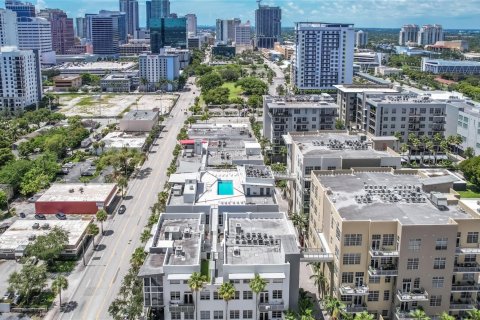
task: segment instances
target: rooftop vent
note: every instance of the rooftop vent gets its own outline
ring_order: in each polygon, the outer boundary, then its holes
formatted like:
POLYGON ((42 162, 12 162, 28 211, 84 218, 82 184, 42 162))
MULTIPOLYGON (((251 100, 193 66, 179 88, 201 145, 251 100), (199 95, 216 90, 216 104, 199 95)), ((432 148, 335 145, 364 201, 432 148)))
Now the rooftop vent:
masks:
POLYGON ((235 230, 236 233, 238 234, 242 233, 241 223, 240 225, 240 223, 236 223, 235 230))
POLYGON ((184 252, 183 251, 183 247, 181 246, 176 246, 175 249, 175 256, 179 256, 177 257, 183 256, 184 252))
POLYGON ((238 247, 234 247, 233 252, 233 256, 238 257, 240 256, 240 248, 238 247))

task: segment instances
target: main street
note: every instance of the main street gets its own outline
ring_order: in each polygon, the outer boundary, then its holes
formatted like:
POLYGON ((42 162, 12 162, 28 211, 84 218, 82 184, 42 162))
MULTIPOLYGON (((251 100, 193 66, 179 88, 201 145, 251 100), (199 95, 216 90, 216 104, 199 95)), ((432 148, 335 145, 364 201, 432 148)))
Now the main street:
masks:
POLYGON ((268 66, 274 71, 275 75, 272 80, 272 84, 269 85, 269 89, 268 91, 269 95, 276 96, 278 95, 276 89, 279 85, 283 85, 285 89, 286 90, 287 90, 285 82, 285 79, 284 74, 280 67, 275 63, 266 59, 264 59, 268 66))
MULTIPOLYGON (((123 202, 127 209, 123 215, 116 215, 103 224, 106 234, 98 244, 99 249, 89 256, 87 267, 80 266, 69 278, 70 284, 69 289, 62 293, 62 301, 74 303, 75 308, 68 312, 60 313, 59 309, 55 308, 47 315, 47 319, 68 319, 72 320, 83 319, 87 320, 98 319, 111 319, 108 313, 108 307, 117 295, 123 278, 129 269, 131 255, 135 249, 144 245, 138 240, 151 213, 150 207, 156 202, 158 192, 162 191, 167 178, 166 173, 172 158, 172 153, 176 143, 176 137, 186 118, 184 111, 193 104, 198 90, 194 85, 190 85, 192 91, 182 92, 169 117, 164 121, 165 129, 155 143, 137 177, 129 182, 126 198, 123 202)), ((190 77, 189 82, 194 81, 190 77)))

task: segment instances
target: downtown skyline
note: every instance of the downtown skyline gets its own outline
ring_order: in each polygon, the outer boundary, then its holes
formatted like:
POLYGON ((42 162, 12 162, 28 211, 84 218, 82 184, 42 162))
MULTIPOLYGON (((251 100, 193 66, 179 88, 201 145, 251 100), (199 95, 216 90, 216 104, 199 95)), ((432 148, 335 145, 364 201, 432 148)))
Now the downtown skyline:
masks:
MULTIPOLYGON (((358 1, 344 0, 337 1, 333 0, 322 1, 314 0, 264 0, 261 4, 279 6, 282 10, 282 27, 293 27, 295 21, 326 21, 331 22, 354 23, 357 28, 397 28, 406 23, 426 24, 431 23, 440 23, 447 29, 480 29, 478 18, 480 14, 480 0, 465 0, 460 7, 455 1, 439 1, 427 0, 420 3, 409 0, 398 1, 378 0, 362 0, 358 1)), ((199 25, 214 26, 216 18, 230 18, 237 17, 244 21, 250 20, 254 24, 254 12, 258 4, 253 0, 171 0, 171 11, 181 15, 194 12, 197 16, 199 25), (212 6, 216 10, 211 10, 212 6)), ((118 10, 119 0, 102 0, 98 1, 88 0, 71 1, 59 0, 32 0, 40 8, 59 8, 65 10, 70 17, 82 16, 86 13, 97 13, 100 9, 111 10, 118 10)), ((139 0, 140 26, 145 26, 145 0, 139 0)), ((4 6, 5 0, 0 2, 4 6)))

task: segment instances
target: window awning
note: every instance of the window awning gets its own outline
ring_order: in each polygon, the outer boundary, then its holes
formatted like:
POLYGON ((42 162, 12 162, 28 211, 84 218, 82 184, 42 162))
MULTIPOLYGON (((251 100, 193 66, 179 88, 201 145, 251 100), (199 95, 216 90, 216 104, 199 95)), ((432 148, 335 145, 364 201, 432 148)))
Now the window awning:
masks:
POLYGON ((190 278, 191 274, 169 274, 167 277, 168 280, 188 280, 190 278))
POLYGON ((266 279, 284 279, 286 278, 285 273, 259 273, 260 277, 266 279))
POLYGON ((235 274, 229 274, 229 279, 232 280, 250 279, 252 279, 256 276, 255 275, 254 273, 237 273, 235 274))

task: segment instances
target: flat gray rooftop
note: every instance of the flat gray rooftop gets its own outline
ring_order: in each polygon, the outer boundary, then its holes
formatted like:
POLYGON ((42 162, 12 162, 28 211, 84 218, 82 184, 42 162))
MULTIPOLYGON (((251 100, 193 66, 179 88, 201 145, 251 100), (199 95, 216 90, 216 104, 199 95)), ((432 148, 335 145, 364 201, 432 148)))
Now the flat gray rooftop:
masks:
POLYGON ((285 262, 285 253, 292 253, 298 251, 295 234, 293 227, 287 223, 286 219, 280 218, 251 218, 228 218, 229 230, 229 234, 225 242, 226 256, 225 264, 280 264, 285 262), (236 227, 240 223, 242 233, 236 233, 236 227))
POLYGON ((420 225, 445 224, 450 217, 461 219, 470 218, 470 216, 458 210, 456 206, 449 206, 444 210, 440 210, 427 199, 429 195, 424 193, 421 189, 422 184, 424 180, 428 180, 430 178, 421 178, 420 176, 411 174, 397 174, 378 172, 358 172, 353 175, 349 174, 325 175, 319 175, 320 183, 324 186, 331 189, 332 193, 329 197, 334 200, 334 205, 344 220, 363 220, 386 221, 397 220, 406 225, 420 225), (380 193, 375 192, 371 194, 372 203, 358 203, 355 197, 364 197, 368 194, 365 185, 372 186, 381 186, 386 187, 385 192, 380 193), (411 193, 404 188, 411 186, 417 197, 422 198, 423 202, 411 201, 407 202, 406 197, 400 196, 399 188, 404 193, 411 193), (402 200, 396 201, 392 201, 381 199, 384 194, 388 200, 389 194, 396 195, 402 200), (421 188, 419 193, 417 187, 421 188))
POLYGON ((292 141, 298 145, 303 155, 307 157, 315 157, 322 156, 339 157, 347 159, 352 158, 370 158, 391 157, 395 155, 386 151, 376 150, 372 148, 370 143, 366 144, 360 142, 360 137, 356 135, 351 135, 347 133, 331 133, 327 132, 314 135, 306 135, 302 136, 298 135, 291 135, 292 141), (330 144, 342 145, 342 148, 334 148, 330 147, 330 144), (361 148, 360 149, 361 144, 367 147, 361 148))
POLYGON ((131 111, 125 114, 123 118, 125 120, 154 120, 158 113, 150 110, 134 110, 136 111, 131 111))
POLYGON ((162 222, 157 241, 154 245, 155 247, 159 241, 166 240, 173 240, 173 244, 174 248, 181 246, 182 248, 182 254, 178 255, 174 253, 168 255, 165 261, 166 265, 193 265, 199 262, 200 251, 199 244, 200 237, 199 224, 199 220, 194 218, 184 218, 180 219, 167 219, 162 222), (191 231, 189 236, 185 236, 186 229, 191 231))

